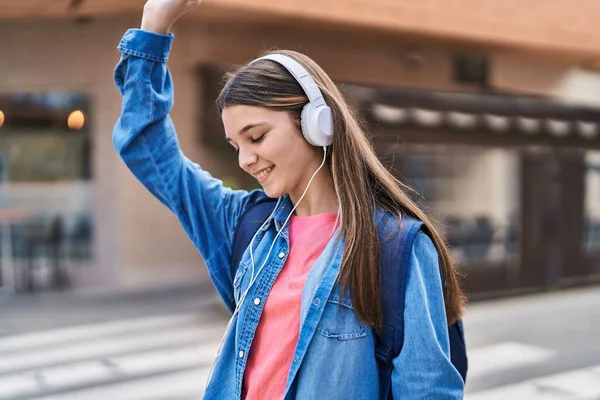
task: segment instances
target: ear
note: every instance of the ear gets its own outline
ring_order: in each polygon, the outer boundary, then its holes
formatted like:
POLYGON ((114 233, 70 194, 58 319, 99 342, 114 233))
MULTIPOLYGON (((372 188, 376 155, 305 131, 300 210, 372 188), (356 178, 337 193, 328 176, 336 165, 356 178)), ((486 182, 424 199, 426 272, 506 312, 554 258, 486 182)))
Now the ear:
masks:
POLYGON ((292 110, 286 110, 286 115, 287 113, 290 122, 296 128, 298 135, 299 133, 302 137, 301 124, 301 115, 300 111, 292 110))

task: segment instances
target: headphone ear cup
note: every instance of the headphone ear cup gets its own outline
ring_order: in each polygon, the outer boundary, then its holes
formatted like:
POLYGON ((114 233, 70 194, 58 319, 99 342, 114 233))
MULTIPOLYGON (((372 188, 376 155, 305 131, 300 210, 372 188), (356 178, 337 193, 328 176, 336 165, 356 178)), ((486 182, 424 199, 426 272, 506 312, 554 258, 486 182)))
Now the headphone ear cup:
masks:
POLYGON ((314 146, 319 146, 312 139, 311 135, 310 126, 310 119, 311 115, 310 115, 312 107, 310 102, 303 107, 301 114, 301 130, 304 137, 306 141, 310 144, 314 146))
POLYGON ((301 126, 303 135, 306 141, 313 146, 320 147, 331 145, 333 136, 333 124, 331 111, 329 107, 325 106, 315 107, 312 103, 308 102, 304 107, 301 114, 301 126))
POLYGON ((316 132, 311 134, 311 139, 316 143, 320 146, 328 146, 332 144, 333 138, 333 116, 331 110, 328 106, 324 105, 317 108, 313 113, 314 117, 310 124, 314 124, 314 129, 310 132, 316 132))

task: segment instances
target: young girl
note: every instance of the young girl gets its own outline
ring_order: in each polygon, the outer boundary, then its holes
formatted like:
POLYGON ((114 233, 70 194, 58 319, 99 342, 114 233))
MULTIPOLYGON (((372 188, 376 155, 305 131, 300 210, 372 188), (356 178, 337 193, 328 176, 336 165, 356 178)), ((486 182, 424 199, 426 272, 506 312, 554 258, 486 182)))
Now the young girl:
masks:
POLYGON ((314 61, 297 52, 279 51, 250 63, 230 75, 217 101, 226 133, 225 138, 237 151, 239 166, 257 179, 263 189, 250 192, 230 190, 182 154, 169 113, 173 105, 173 84, 166 64, 173 38, 170 28, 177 19, 201 2, 197 0, 148 0, 144 8, 141 29, 128 30, 118 46, 123 55, 115 71, 115 81, 123 97, 122 113, 114 129, 113 143, 126 164, 151 193, 174 212, 203 257, 215 287, 224 300, 236 306, 204 394, 206 399, 379 399, 379 365, 375 355, 375 338, 382 328, 380 262, 380 243, 376 215, 383 212, 395 216, 400 227, 404 215, 424 221, 424 230, 418 234, 410 251, 406 282, 403 349, 392 362, 390 398, 399 399, 461 399, 465 383, 450 361, 447 325, 461 317, 464 301, 455 268, 442 238, 424 214, 408 197, 405 189, 378 161, 369 139, 333 82, 314 61), (268 197, 279 199, 275 208, 253 238, 233 276, 231 272, 232 240, 243 212, 268 197), (442 289, 440 267, 445 284, 442 289))

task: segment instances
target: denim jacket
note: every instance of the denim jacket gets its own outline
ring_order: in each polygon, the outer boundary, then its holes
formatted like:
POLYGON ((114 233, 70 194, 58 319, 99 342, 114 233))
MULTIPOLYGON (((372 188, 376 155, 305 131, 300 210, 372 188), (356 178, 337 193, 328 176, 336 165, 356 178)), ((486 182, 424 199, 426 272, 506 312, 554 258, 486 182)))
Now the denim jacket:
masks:
MULTIPOLYGON (((239 299, 248 287, 251 277, 248 249, 233 278, 229 266, 232 249, 232 240, 240 215, 253 204, 266 196, 262 190, 248 191, 230 189, 185 156, 180 149, 175 130, 169 114, 173 106, 173 83, 166 64, 174 35, 163 35, 132 29, 124 35, 118 47, 122 56, 115 70, 115 82, 123 98, 122 111, 113 131, 113 144, 130 170, 145 187, 176 215, 185 231, 205 260, 211 280, 223 300, 239 299)), ((344 247, 343 238, 334 235, 308 275, 302 294, 299 338, 287 379, 284 399, 376 399, 379 393, 378 366, 374 353, 374 331, 356 318, 349 293, 341 294, 336 283, 344 247)), ((419 234, 412 248, 407 279, 405 315, 405 333, 403 351, 393 360, 392 391, 395 399, 462 399, 464 383, 451 363, 446 318, 436 249, 427 235, 419 234)), ((268 294, 289 253, 288 226, 282 226, 293 206, 286 195, 277 209, 257 235, 253 243, 253 253, 257 270, 263 263, 278 230, 283 229, 276 241, 264 267, 232 322, 205 392, 205 399, 240 399, 244 373, 251 344, 268 294)))

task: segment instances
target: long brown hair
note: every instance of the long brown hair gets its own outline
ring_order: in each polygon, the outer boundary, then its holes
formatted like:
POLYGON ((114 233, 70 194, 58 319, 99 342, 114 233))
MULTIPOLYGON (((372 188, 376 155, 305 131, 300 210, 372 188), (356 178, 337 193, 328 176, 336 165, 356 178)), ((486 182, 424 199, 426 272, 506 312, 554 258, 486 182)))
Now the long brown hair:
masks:
MULTIPOLYGON (((383 325, 380 289, 380 244, 374 212, 376 208, 393 212, 401 222, 401 215, 408 215, 422 221, 437 250, 445 284, 443 290, 448 323, 452 323, 461 317, 466 299, 461 289, 458 269, 452 260, 447 245, 428 217, 407 194, 411 189, 399 181, 382 165, 375 152, 370 138, 361 125, 358 118, 328 75, 309 57, 295 51, 275 51, 295 59, 310 73, 323 94, 325 100, 332 110, 334 122, 334 137, 328 156, 327 164, 332 173, 335 188, 341 207, 341 230, 346 242, 338 279, 341 290, 350 289, 354 310, 358 318, 380 332, 383 325)), ((217 106, 220 112, 225 106, 236 105, 260 106, 290 112, 299 127, 301 112, 308 99, 300 85, 283 66, 269 60, 260 60, 242 67, 234 73, 225 75, 225 84, 217 100, 217 106)))

